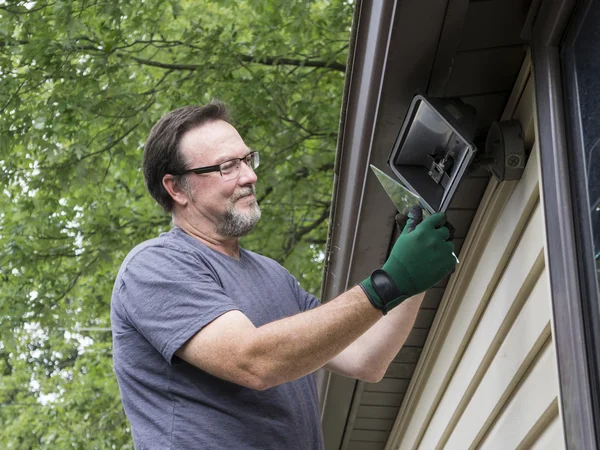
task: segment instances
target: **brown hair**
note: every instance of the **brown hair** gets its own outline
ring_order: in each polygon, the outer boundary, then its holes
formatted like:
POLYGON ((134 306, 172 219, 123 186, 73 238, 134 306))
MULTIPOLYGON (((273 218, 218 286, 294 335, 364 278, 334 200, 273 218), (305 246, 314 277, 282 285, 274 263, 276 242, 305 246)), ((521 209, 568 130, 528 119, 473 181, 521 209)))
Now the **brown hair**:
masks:
MULTIPOLYGON (((182 136, 188 131, 212 121, 223 120, 229 123, 230 119, 229 110, 225 104, 217 100, 212 100, 209 104, 202 106, 187 106, 171 111, 161 118, 153 127, 146 142, 143 157, 143 170, 146 187, 152 196, 167 212, 171 212, 173 205, 173 199, 164 187, 162 181, 165 174, 176 173, 186 170, 186 162, 180 151, 179 146, 182 136)), ((186 175, 175 177, 176 181, 180 186, 186 175)))

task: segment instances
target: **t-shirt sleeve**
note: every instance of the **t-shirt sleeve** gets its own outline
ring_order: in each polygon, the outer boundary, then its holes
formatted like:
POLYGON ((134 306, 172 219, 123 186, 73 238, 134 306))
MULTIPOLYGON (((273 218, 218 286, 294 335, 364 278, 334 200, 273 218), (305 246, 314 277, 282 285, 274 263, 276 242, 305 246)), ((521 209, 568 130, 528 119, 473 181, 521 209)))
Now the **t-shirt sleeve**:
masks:
POLYGON ((217 277, 203 261, 195 255, 172 248, 155 246, 144 249, 132 258, 122 273, 119 297, 131 323, 162 355, 172 365, 175 353, 182 345, 206 325, 228 311, 239 309, 222 288, 217 277))
POLYGON ((300 285, 296 278, 292 275, 286 270, 286 272, 290 279, 290 283, 291 283, 296 293, 296 297, 301 311, 303 312, 315 308, 321 304, 319 299, 313 295, 305 291, 300 285))
POLYGON ((299 301, 303 312, 315 308, 321 304, 319 299, 313 295, 305 291, 299 286, 299 301))

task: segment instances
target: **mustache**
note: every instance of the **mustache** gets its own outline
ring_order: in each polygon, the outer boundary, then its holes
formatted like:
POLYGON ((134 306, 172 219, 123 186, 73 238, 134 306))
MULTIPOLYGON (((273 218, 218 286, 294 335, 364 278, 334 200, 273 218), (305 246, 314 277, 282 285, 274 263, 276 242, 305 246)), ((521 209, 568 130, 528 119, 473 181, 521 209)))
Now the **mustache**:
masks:
POLYGON ((239 199, 250 195, 254 195, 255 193, 255 187, 254 185, 242 188, 236 193, 234 195, 232 198, 233 201, 237 201, 239 199))

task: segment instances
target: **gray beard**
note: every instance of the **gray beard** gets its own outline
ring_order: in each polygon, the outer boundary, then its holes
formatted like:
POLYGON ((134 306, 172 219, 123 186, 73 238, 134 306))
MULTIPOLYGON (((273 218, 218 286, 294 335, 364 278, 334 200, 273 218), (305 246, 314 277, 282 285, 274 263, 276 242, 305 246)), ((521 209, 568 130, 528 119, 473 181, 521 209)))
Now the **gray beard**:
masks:
POLYGON ((235 202, 240 198, 254 192, 254 188, 248 188, 240 192, 230 200, 225 214, 222 218, 221 222, 217 227, 217 231, 220 235, 230 237, 241 237, 250 233, 261 218, 261 210, 256 200, 251 204, 252 210, 247 213, 242 213, 235 208, 235 202))

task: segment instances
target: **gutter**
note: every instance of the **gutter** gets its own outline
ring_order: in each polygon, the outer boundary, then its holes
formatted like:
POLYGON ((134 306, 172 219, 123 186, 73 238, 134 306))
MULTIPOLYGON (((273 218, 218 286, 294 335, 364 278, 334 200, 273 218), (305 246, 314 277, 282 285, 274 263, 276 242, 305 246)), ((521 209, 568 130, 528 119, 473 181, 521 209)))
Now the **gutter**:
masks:
MULTIPOLYGON (((373 2, 359 2, 356 6, 351 35, 351 43, 344 90, 334 173, 334 185, 321 296, 324 302, 332 299, 349 289, 349 279, 356 241, 356 237, 376 124, 384 73, 396 4, 396 0, 385 0, 373 2)), ((318 387, 326 448, 338 448, 342 439, 356 381, 326 372, 320 371, 318 387), (336 407, 326 409, 328 402, 336 407)))

